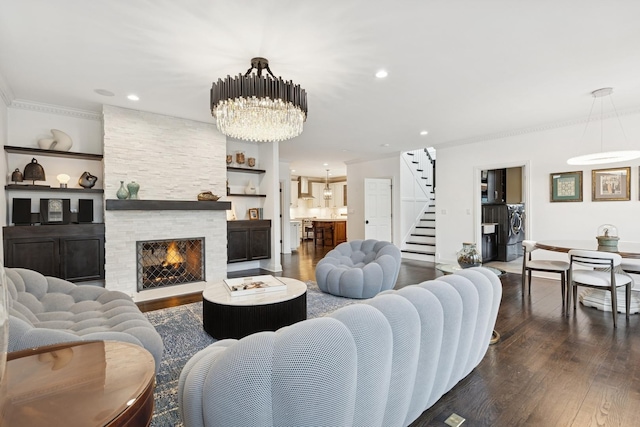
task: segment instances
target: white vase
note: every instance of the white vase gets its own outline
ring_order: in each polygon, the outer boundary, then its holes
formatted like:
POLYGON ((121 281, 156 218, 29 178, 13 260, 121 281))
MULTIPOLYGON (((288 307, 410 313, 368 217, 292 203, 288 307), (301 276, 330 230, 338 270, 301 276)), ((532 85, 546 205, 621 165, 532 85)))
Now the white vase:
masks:
POLYGON ((252 181, 250 179, 246 187, 245 188, 245 194, 256 194, 256 188, 252 181))
POLYGON ((59 130, 55 129, 51 129, 55 142, 51 149, 59 151, 69 151, 73 144, 71 137, 65 133, 59 130))

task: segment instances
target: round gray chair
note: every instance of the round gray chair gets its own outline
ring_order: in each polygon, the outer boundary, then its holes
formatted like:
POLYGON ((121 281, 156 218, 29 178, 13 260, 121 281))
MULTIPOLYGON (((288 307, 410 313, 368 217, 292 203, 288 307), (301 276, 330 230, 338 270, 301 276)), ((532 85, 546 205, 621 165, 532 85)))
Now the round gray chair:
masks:
POLYGON ((315 272, 317 284, 321 291, 338 296, 361 299, 370 298, 382 291, 392 289, 398 276, 401 259, 400 250, 390 242, 369 239, 367 240, 358 240, 342 243, 332 250, 317 264, 315 272))

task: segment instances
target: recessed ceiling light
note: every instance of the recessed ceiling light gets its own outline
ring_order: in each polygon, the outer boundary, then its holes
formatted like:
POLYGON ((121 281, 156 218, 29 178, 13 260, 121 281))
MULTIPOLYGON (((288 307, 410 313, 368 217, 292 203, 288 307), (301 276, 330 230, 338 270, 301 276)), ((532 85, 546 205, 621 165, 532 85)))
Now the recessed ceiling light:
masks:
POLYGON ((385 143, 380 145, 382 147, 389 147, 390 144, 389 143, 385 143))
POLYGON ((137 95, 133 94, 131 94, 127 96, 127 100, 128 99, 132 101, 138 101, 140 99, 137 95))
POLYGON ((108 90, 104 89, 95 89, 94 92, 100 95, 104 96, 108 96, 110 97, 115 95, 114 93, 108 90))
POLYGON ((323 166, 328 166, 328 163, 323 163, 323 166))
POLYGON ((376 72, 375 76, 380 79, 385 78, 388 76, 388 72, 385 70, 378 70, 380 71, 376 72))
POLYGON ((428 134, 428 131, 424 130, 420 132, 420 135, 424 136, 428 134))
POLYGON ((297 170, 293 169, 292 168, 291 172, 295 172, 297 170))

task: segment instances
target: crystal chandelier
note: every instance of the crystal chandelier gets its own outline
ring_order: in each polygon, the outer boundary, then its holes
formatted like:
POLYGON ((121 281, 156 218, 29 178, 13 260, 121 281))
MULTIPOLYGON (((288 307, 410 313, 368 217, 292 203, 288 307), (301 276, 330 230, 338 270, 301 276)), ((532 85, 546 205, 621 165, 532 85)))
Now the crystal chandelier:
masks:
POLYGON ((243 75, 232 78, 228 75, 224 80, 220 79, 212 85, 210 100, 212 114, 216 119, 217 129, 226 136, 249 141, 270 142, 281 141, 293 138, 301 134, 303 130, 303 124, 307 116, 307 104, 306 91, 291 81, 284 81, 281 77, 275 78, 269 67, 268 59, 257 57, 251 60, 251 68, 243 75), (268 73, 262 76, 263 69, 268 73), (250 74, 255 69, 258 73, 250 74))
POLYGON ((326 173, 327 173, 325 181, 325 186, 323 192, 323 196, 324 200, 330 200, 332 197, 332 191, 328 183, 328 177, 329 171, 327 168, 326 173))
MULTIPOLYGON (((600 119, 601 127, 601 151, 594 153, 573 157, 567 160, 567 164, 572 165, 590 165, 612 163, 627 161, 635 159, 640 157, 640 151, 636 150, 618 151, 604 151, 603 134, 603 97, 610 96, 613 92, 613 88, 603 88, 591 92, 594 98, 589 115, 583 136, 591 119, 591 114, 597 97, 601 99, 601 115, 600 119)), ((611 103, 618 119, 623 135, 625 135, 612 98, 610 97, 611 103)))

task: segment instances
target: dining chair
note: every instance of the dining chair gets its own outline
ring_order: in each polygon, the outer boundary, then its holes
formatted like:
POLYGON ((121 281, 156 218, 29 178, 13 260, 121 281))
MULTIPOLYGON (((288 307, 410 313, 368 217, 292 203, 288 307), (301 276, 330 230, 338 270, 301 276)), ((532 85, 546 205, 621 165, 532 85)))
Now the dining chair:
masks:
POLYGON ((625 285, 626 309, 626 317, 628 320, 629 316, 631 297, 631 289, 633 282, 630 276, 623 271, 620 267, 622 258, 619 254, 606 252, 581 250, 569 250, 570 264, 569 274, 570 298, 573 293, 573 306, 575 311, 577 300, 577 287, 580 286, 593 288, 610 291, 611 297, 611 305, 613 318, 614 328, 617 328, 617 288, 625 285), (587 267, 587 269, 576 269, 575 266, 587 267))
POLYGON ((528 292, 530 296, 532 273, 534 271, 556 273, 560 274, 562 298, 563 308, 565 305, 565 294, 568 293, 567 286, 567 277, 570 266, 569 262, 558 260, 552 260, 532 259, 532 253, 537 249, 535 240, 525 240, 522 242, 524 255, 523 258, 522 279, 522 296, 524 297, 527 279, 528 279, 529 288, 528 292))

